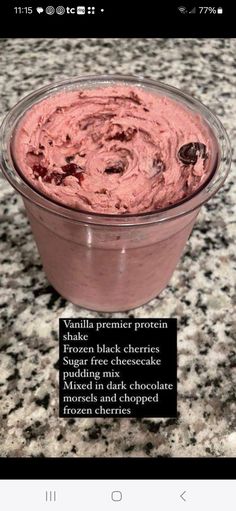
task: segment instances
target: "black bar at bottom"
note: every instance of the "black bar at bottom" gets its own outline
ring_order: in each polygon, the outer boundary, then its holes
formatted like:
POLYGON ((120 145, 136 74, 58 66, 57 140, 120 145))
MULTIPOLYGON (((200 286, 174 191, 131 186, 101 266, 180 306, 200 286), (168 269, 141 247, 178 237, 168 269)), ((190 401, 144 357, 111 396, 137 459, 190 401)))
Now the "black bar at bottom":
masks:
POLYGON ((73 479, 103 479, 138 479, 142 480, 149 479, 209 479, 236 479, 236 458, 0 458, 0 479, 20 480, 49 479, 49 480, 56 479, 66 480, 73 479))

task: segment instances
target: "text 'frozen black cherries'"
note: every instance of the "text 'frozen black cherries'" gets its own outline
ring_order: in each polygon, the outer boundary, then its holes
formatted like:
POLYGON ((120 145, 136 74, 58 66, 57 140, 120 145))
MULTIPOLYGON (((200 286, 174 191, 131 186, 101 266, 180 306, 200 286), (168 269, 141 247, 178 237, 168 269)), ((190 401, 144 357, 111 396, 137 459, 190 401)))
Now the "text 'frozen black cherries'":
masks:
POLYGON ((178 157, 183 164, 188 165, 195 165, 199 157, 206 160, 207 156, 206 148, 205 144, 198 142, 192 142, 187 144, 186 144, 181 147, 178 152, 178 157))

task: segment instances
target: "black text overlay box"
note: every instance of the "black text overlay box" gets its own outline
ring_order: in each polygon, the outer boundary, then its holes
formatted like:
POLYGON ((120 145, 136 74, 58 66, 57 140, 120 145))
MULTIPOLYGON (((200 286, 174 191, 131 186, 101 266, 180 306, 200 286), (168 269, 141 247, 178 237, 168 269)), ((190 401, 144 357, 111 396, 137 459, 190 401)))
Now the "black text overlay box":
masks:
POLYGON ((176 346, 177 328, 176 319, 163 318, 91 319, 80 318, 76 319, 65 318, 60 320, 60 417, 68 418, 91 417, 177 417, 177 389, 176 364, 177 350, 176 346))

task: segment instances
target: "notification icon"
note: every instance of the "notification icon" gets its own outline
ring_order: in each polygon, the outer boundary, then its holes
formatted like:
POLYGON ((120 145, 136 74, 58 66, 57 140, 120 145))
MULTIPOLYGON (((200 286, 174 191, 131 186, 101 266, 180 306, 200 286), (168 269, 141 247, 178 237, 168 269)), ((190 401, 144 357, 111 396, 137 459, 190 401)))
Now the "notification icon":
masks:
POLYGON ((47 6, 46 9, 46 14, 51 15, 53 15, 55 12, 55 8, 52 6, 47 6))
POLYGON ((85 13, 85 6, 77 6, 77 14, 80 15, 84 15, 85 13))

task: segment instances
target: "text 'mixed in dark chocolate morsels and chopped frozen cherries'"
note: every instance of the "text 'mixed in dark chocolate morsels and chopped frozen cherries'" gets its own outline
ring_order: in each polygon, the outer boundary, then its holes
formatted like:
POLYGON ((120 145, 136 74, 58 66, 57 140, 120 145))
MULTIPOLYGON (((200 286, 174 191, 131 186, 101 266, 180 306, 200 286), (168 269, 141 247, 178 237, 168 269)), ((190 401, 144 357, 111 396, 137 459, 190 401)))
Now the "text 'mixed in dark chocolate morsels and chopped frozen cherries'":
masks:
POLYGON ((212 137, 206 124, 199 115, 182 104, 168 97, 150 92, 141 87, 132 87, 125 85, 104 86, 96 89, 76 90, 55 94, 36 104, 25 114, 18 124, 13 141, 13 155, 18 168, 32 186, 50 199, 78 210, 100 213, 115 214, 151 212, 174 204, 189 196, 198 189, 209 176, 210 168, 209 160, 212 153, 212 137))

